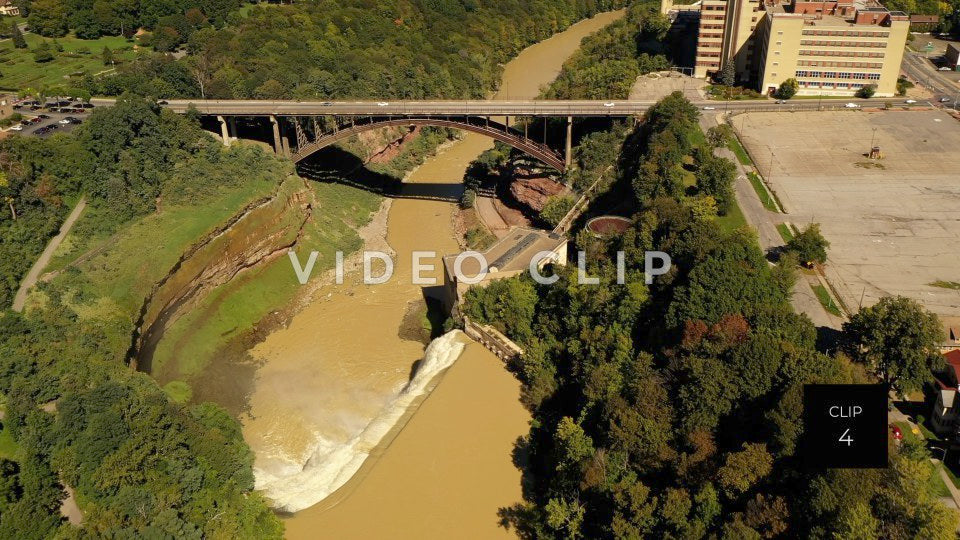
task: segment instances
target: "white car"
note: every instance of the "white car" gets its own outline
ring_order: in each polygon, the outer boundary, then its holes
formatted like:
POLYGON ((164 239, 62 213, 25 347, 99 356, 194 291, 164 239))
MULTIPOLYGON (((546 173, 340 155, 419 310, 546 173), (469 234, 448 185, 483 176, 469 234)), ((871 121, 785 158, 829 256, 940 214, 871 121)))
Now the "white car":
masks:
POLYGON ((860 108, 860 105, 855 103, 850 102, 845 104, 845 108, 849 108, 852 109, 856 108, 860 108))
POLYGON ((715 110, 716 108, 712 106, 705 106, 704 105, 703 110, 715 110))
POLYGON ((615 106, 615 103, 611 102, 607 102, 602 105, 607 108, 611 108, 615 106))
POLYGON ((951 68, 947 66, 944 66, 937 69, 940 71, 951 71, 951 68))
POLYGON ((62 119, 58 121, 59 124, 66 125, 71 123, 71 121, 66 119, 62 119))
POLYGON ((917 103, 917 101, 913 99, 908 99, 904 101, 904 103, 909 104, 913 104, 917 103))
POLYGON ((377 105, 379 107, 385 107, 389 105, 389 103, 387 102, 378 102, 377 105))
POLYGON ((22 125, 18 124, 14 125, 9 129, 12 131, 21 131, 25 128, 22 125))

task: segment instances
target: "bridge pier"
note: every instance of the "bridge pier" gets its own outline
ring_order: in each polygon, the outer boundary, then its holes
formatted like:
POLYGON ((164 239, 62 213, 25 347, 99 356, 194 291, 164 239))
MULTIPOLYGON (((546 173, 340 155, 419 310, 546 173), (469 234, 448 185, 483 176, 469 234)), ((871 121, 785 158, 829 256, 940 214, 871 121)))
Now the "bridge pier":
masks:
POLYGON ((219 121, 221 128, 223 145, 229 147, 230 145, 230 138, 228 126, 226 119, 222 116, 217 116, 217 120, 219 121))
POLYGON ((274 151, 279 155, 289 155, 288 149, 284 143, 280 129, 279 122, 276 116, 271 115, 269 117, 272 127, 274 143, 274 151))
POLYGON ((567 169, 569 170, 572 164, 573 122, 573 117, 568 115, 567 120, 567 125, 565 149, 565 164, 567 169))

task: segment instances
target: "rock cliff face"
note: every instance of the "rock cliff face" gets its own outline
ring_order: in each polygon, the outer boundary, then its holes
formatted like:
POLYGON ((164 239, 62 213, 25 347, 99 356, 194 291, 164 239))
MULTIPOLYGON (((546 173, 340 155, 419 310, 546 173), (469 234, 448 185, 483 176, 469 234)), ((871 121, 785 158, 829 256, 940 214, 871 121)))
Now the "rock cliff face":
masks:
POLYGON ((525 177, 523 178, 517 178, 512 181, 509 189, 512 196, 516 201, 528 207, 535 212, 540 212, 543 208, 548 198, 552 196, 560 194, 566 191, 566 187, 562 184, 545 177, 525 177))
POLYGON ((185 252, 163 280, 156 284, 143 304, 132 346, 131 362, 135 368, 150 372, 153 352, 166 327, 182 313, 210 291, 228 282, 241 272, 284 255, 298 242, 304 225, 311 217, 316 201, 311 190, 299 178, 291 177, 284 182, 272 196, 253 202, 239 212, 225 224, 201 239, 185 252))

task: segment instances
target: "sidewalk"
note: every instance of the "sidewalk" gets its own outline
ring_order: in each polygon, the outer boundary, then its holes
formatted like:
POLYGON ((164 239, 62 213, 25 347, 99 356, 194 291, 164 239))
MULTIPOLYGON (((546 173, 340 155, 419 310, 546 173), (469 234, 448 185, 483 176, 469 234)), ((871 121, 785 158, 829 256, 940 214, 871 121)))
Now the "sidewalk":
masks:
POLYGON ((23 280, 15 296, 12 308, 15 312, 21 312, 24 308, 29 291, 36 283, 42 271, 46 267, 53 255, 84 210, 86 206, 86 198, 81 198, 61 227, 59 233, 53 238, 50 241, 42 253, 23 280))
MULTIPOLYGON (((716 155, 729 159, 737 168, 737 179, 734 186, 736 199, 748 224, 756 230, 760 246, 764 253, 784 246, 784 242, 776 227, 778 223, 789 220, 789 214, 779 214, 771 212, 764 207, 747 177, 748 170, 743 166, 732 151, 724 147, 715 150, 716 155)), ((813 291, 806 275, 801 273, 791 292, 791 302, 797 312, 806 314, 817 327, 828 327, 838 330, 842 327, 843 319, 835 316, 826 311, 813 291)), ((709 128, 722 124, 721 114, 702 114, 700 122, 704 134, 709 128)))

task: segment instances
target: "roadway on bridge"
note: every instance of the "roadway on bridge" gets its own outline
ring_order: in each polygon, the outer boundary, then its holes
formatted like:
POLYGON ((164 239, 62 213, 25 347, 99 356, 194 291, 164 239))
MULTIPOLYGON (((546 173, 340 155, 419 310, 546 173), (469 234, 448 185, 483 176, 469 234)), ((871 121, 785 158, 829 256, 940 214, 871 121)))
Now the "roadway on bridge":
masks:
MULTIPOLYGON (((427 101, 299 101, 236 100, 171 100, 160 102, 164 106, 182 114, 192 106, 200 113, 206 115, 239 116, 473 116, 578 117, 629 116, 644 113, 655 101, 603 100, 539 100, 517 101, 474 100, 460 101, 441 100, 427 101)), ((850 102, 863 106, 881 106, 892 98, 876 98, 872 100, 826 98, 822 100, 793 100, 781 105, 772 100, 714 101, 693 101, 698 108, 723 111, 794 110, 815 110, 819 108, 836 108, 850 102)), ((92 102, 97 105, 111 105, 115 100, 96 99, 92 102)))

